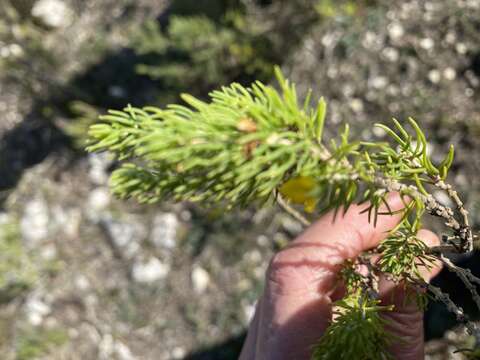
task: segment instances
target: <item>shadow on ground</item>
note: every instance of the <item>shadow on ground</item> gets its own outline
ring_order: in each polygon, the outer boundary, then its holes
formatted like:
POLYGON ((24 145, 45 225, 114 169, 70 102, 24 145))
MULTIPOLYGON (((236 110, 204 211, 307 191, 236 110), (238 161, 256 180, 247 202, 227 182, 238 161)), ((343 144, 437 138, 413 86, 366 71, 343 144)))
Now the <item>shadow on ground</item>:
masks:
MULTIPOLYGON (((444 292, 448 294, 453 302, 462 308, 472 321, 478 319, 480 314, 470 292, 459 279, 457 275, 444 268, 438 276, 432 280, 432 284, 441 288, 444 292)), ((448 330, 453 328, 459 324, 455 317, 446 307, 442 302, 432 300, 429 304, 428 308, 425 314, 425 332, 426 340, 443 337, 444 333, 448 330)), ((473 275, 480 278, 480 253, 477 251, 470 256, 464 256, 455 263, 462 268, 470 269, 473 275)), ((477 283, 477 293, 480 289, 480 285, 477 283)))
POLYGON ((183 360, 234 360, 238 359, 244 341, 246 336, 246 331, 234 337, 232 337, 221 343, 207 348, 201 349, 197 351, 186 356, 183 360))
POLYGON ((144 76, 136 75, 135 66, 142 60, 129 49, 122 49, 107 55, 101 62, 90 67, 70 81, 67 85, 50 89, 50 96, 45 100, 37 101, 23 121, 13 128, 0 135, 0 192, 14 188, 20 179, 24 171, 33 166, 40 163, 51 153, 72 150, 70 139, 55 124, 53 116, 68 118, 70 101, 82 101, 104 109, 111 108, 122 108, 128 103, 141 107, 154 99, 154 93, 158 92, 158 83, 144 76), (44 115, 47 108, 55 115, 44 115))

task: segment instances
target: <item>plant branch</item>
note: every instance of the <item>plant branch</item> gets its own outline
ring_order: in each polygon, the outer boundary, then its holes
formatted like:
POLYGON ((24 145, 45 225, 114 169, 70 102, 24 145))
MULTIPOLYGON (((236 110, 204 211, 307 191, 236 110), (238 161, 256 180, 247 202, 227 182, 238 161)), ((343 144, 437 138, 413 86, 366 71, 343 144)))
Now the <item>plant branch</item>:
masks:
POLYGON ((422 280, 418 279, 414 279, 410 278, 410 280, 421 288, 426 290, 430 292, 435 299, 442 302, 447 308, 451 312, 456 316, 456 320, 464 324, 467 331, 470 335, 475 335, 478 331, 474 323, 471 322, 468 316, 464 313, 463 309, 455 304, 450 298, 448 294, 444 293, 441 289, 422 280))
POLYGON ((311 222, 307 219, 298 211, 291 207, 278 191, 275 192, 275 197, 277 202, 282 209, 289 214, 294 218, 300 222, 304 227, 307 227, 311 225, 311 222))
POLYGON ((458 194, 452 187, 451 185, 444 182, 441 178, 437 178, 434 182, 435 186, 445 191, 455 204, 459 213, 460 213, 462 219, 462 223, 458 231, 461 242, 461 246, 465 251, 469 252, 473 250, 473 243, 474 237, 469 223, 468 212, 465 207, 458 194))
POLYGON ((476 286, 472 283, 473 278, 477 284, 480 284, 480 279, 476 278, 468 269, 468 274, 466 269, 461 268, 457 266, 449 259, 442 254, 440 254, 439 257, 442 263, 446 265, 447 269, 456 274, 471 293, 474 301, 478 309, 480 310, 480 296, 477 291, 476 286))

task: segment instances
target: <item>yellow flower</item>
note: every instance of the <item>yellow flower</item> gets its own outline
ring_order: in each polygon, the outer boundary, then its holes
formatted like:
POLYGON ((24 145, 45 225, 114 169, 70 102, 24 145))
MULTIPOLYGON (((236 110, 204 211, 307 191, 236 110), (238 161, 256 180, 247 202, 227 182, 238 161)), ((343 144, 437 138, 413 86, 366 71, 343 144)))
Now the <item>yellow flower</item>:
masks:
POLYGON ((287 199, 292 202, 296 204, 300 204, 304 205, 304 210, 309 213, 312 213, 315 209, 318 200, 313 197, 311 193, 315 186, 315 182, 313 178, 309 176, 299 176, 289 180, 282 185, 279 190, 282 195, 287 199))

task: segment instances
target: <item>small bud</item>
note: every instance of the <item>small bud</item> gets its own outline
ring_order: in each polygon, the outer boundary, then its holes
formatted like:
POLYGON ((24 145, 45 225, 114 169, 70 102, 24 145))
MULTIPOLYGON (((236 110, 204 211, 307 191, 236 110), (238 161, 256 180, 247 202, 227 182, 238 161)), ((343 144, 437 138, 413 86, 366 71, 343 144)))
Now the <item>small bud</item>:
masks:
POLYGON ((260 141, 256 140, 255 141, 251 141, 247 143, 243 146, 243 150, 246 157, 246 158, 250 159, 252 156, 252 154, 255 149, 260 143, 260 141))
POLYGON ((257 126, 255 122, 250 118, 246 117, 246 118, 241 118, 237 125, 237 129, 240 131, 249 133, 254 132, 257 130, 257 126))

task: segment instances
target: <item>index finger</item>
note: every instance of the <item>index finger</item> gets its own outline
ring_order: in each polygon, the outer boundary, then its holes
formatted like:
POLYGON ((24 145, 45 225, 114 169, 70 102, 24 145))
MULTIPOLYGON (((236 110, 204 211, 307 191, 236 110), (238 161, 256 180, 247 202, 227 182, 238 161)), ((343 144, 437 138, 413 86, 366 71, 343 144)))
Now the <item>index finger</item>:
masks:
MULTIPOLYGON (((348 259, 353 259, 363 251, 373 248, 379 244, 398 223, 401 218, 401 214, 393 215, 379 215, 376 227, 368 218, 368 214, 362 212, 366 205, 352 205, 344 215, 338 215, 335 220, 332 211, 323 217, 311 226, 288 246, 273 257, 269 267, 267 278, 270 291, 279 294, 294 294, 298 291, 303 292, 309 291, 327 293, 331 290, 331 281, 343 262, 348 259)), ((398 193, 393 195, 388 200, 389 207, 394 211, 405 207, 398 193)), ((381 213, 387 209, 380 209, 381 213)))

